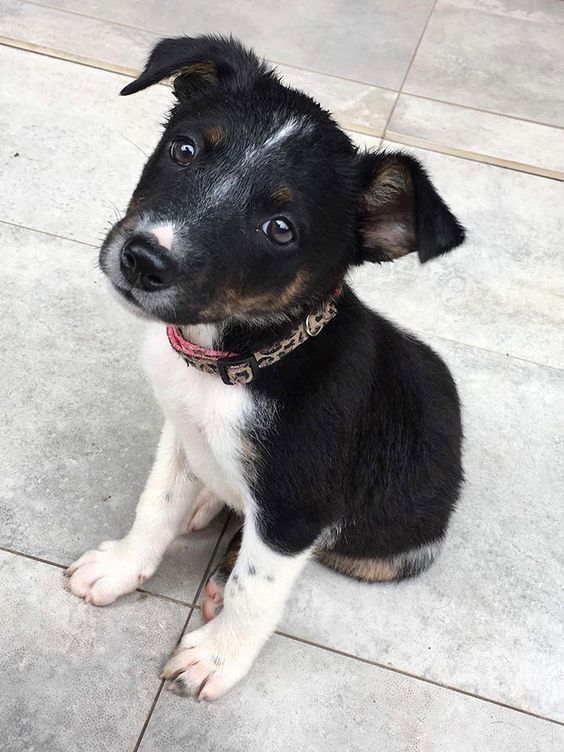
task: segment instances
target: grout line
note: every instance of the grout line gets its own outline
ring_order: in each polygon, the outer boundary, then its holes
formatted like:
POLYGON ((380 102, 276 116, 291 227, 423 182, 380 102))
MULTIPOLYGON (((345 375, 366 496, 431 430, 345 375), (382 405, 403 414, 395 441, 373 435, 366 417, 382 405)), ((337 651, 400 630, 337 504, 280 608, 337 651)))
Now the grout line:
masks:
POLYGON ((422 138, 404 135, 387 130, 383 139, 406 146, 411 146, 429 151, 488 165, 498 168, 530 174, 552 180, 564 181, 564 172, 519 162, 503 158, 480 153, 427 140, 422 138))
MULTIPOLYGON (((434 333, 430 331, 424 331, 409 327, 405 327, 401 326, 400 328, 421 337, 430 337, 477 350, 503 358, 508 358, 555 371, 560 373, 564 371, 564 367, 556 366, 509 353, 501 351, 495 350, 468 342, 465 342, 434 333)), ((387 314, 382 315, 387 316, 387 314)))
POLYGON ((0 545, 0 551, 18 556, 24 558, 28 559, 64 570, 68 566, 55 562, 39 557, 16 550, 5 547, 0 545))
POLYGON ((450 691, 513 711, 521 714, 529 716, 560 726, 564 726, 564 721, 560 721, 516 706, 446 684, 415 674, 405 670, 357 656, 342 650, 323 645, 307 639, 294 636, 287 633, 276 630, 275 634, 284 638, 335 654, 409 678, 418 681, 450 691))
POLYGON ((372 137, 376 139, 383 139, 383 128, 374 128, 357 124, 353 122, 339 117, 333 116, 336 121, 341 128, 358 134, 372 137))
MULTIPOLYGON (((19 557, 41 563, 65 571, 69 565, 56 562, 24 552, 6 547, 0 545, 0 551, 5 553, 12 554, 19 557)), ((193 609, 197 607, 195 599, 192 603, 142 588, 137 588, 132 592, 137 592, 170 602, 185 608, 189 608, 193 609)))
MULTIPOLYGON (((422 139, 389 131, 388 128, 399 99, 402 94, 460 108, 531 123, 538 126, 564 130, 556 126, 549 124, 466 106, 451 102, 399 91, 386 122, 385 129, 373 128, 352 122, 345 119, 336 118, 341 127, 352 132, 377 138, 382 138, 407 146, 413 146, 430 151, 515 171, 564 182, 564 172, 510 160, 422 139)), ((0 45, 6 46, 95 69, 101 70, 134 79, 140 72, 136 69, 126 67, 44 46, 31 43, 0 35, 0 45)), ((320 74, 328 78, 341 78, 332 74, 320 74)), ((364 84, 372 88, 383 89, 384 87, 368 84, 364 84)), ((312 73, 296 66, 289 66, 312 73)), ((342 78, 348 81, 353 79, 342 78)))
POLYGON ((446 100, 402 89, 401 94, 411 97, 459 108, 505 118, 517 121, 560 130, 564 130, 564 126, 554 124, 543 121, 539 121, 524 117, 505 113, 501 111, 491 110, 479 107, 446 100))
POLYGON ((133 592, 138 592, 147 595, 176 604, 184 608, 194 608, 195 602, 190 603, 179 599, 142 588, 138 588, 133 592))
POLYGON ((429 24, 432 15, 439 0, 434 0, 433 4, 427 18, 412 55, 401 83, 392 107, 388 116, 384 129, 384 138, 394 113, 402 91, 420 46, 429 24))
POLYGON ((6 36, 0 34, 0 45, 14 48, 40 55, 69 62, 91 68, 129 77, 130 78, 136 78, 139 74, 139 70, 100 60, 54 48, 48 46, 6 36))
MULTIPOLYGON (((212 552, 209 560, 196 592, 193 604, 190 608, 188 615, 175 646, 175 648, 178 646, 184 634, 192 616, 195 610, 200 610, 196 604, 201 593, 206 583, 217 552, 225 534, 231 518, 231 513, 229 513, 222 528, 212 552)), ((140 732, 139 736, 132 752, 138 752, 141 743, 161 695, 166 681, 162 679, 156 693, 140 732)))

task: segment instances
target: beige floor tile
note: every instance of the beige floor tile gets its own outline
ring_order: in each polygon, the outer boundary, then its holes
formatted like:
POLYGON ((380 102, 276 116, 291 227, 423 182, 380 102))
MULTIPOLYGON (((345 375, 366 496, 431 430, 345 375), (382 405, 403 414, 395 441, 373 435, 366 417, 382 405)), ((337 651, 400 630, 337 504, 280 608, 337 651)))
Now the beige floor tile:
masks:
POLYGON ((0 627, 2 635, 0 650, 0 724, 2 731, 0 747, 7 752, 42 750, 53 752, 122 752, 133 749, 159 686, 159 672, 169 653, 175 645, 188 613, 188 609, 157 598, 140 594, 105 609, 95 608, 81 602, 64 589, 61 571, 54 567, 0 551, 0 627))
POLYGON ((564 88, 561 84, 564 74, 564 49, 561 25, 551 19, 544 22, 534 22, 518 17, 454 6, 440 0, 436 6, 404 86, 404 92, 427 96, 461 105, 479 108, 557 126, 564 126, 564 88))
POLYGON ((455 105, 438 102, 401 94, 387 129, 387 138, 412 139, 424 147, 427 142, 431 148, 440 150, 446 147, 462 154, 477 155, 489 162, 495 162, 542 174, 564 178, 564 129, 551 127, 465 108, 455 105))
POLYGON ((281 3, 277 0, 230 2, 226 0, 213 4, 200 0, 192 0, 188 7, 183 2, 149 3, 138 0, 126 3, 116 3, 111 0, 54 0, 45 4, 139 27, 161 35, 216 33, 232 34, 255 47, 258 52, 275 61, 298 66, 321 73, 334 74, 384 87, 399 88, 433 4, 433 0, 373 0, 352 5, 344 0, 334 0, 329 5, 323 0, 306 3, 297 0, 281 3))
POLYGON ((558 752, 564 741, 564 730, 559 726, 365 664, 276 636, 269 643, 248 676, 230 694, 213 705, 199 703, 165 692, 161 695, 140 747, 140 752, 156 752, 165 749, 176 752, 192 747, 203 752, 285 752, 291 750, 312 752, 453 752, 558 752))

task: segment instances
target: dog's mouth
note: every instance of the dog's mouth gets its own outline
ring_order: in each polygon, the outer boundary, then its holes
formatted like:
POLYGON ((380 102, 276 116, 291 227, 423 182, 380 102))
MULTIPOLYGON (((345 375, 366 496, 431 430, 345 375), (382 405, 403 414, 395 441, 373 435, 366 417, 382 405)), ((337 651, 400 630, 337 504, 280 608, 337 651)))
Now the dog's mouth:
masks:
POLYGON ((99 255, 99 265, 108 280, 117 300, 136 315, 168 323, 175 317, 175 281, 171 269, 167 269, 168 278, 164 279, 164 272, 154 265, 159 263, 160 256, 166 258, 166 249, 160 247, 158 239, 147 233, 135 232, 132 220, 126 217, 112 228, 101 247, 99 255), (149 265, 148 269, 141 264, 149 265))

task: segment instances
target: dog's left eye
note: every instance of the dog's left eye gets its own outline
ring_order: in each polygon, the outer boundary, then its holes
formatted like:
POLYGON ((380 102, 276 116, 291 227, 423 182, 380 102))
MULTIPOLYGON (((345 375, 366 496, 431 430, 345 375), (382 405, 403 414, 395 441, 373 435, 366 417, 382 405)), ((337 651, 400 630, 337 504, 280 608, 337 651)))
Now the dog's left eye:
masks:
POLYGON ((261 228, 264 233, 270 240, 278 245, 288 245, 294 241, 295 237, 295 233, 293 228, 289 221, 283 217, 277 217, 267 221, 261 225, 261 228))
POLYGON ((175 162, 181 165, 187 165, 191 163, 196 153, 196 145, 191 139, 185 138, 179 138, 172 142, 170 148, 170 156, 175 162))

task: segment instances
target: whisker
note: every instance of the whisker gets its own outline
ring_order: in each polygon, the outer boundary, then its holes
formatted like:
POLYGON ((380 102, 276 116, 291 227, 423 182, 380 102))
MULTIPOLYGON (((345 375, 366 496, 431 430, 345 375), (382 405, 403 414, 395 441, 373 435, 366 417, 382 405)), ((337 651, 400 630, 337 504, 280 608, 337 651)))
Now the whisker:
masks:
POLYGON ((143 149, 130 139, 124 135, 120 134, 122 138, 123 138, 131 144, 136 148, 147 158, 150 156, 143 150, 143 149))
MULTIPOLYGON (((123 215, 122 213, 111 199, 107 199, 111 206, 113 210, 115 217, 118 222, 122 219, 123 219, 123 215)), ((112 220, 107 220, 107 224, 111 225, 112 224, 113 224, 112 220)))

